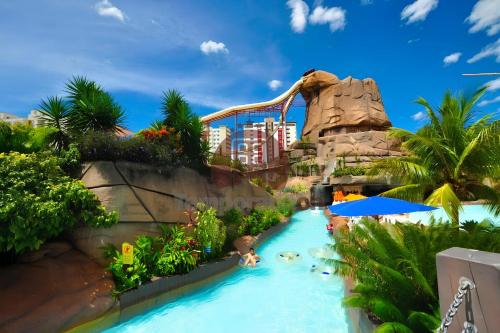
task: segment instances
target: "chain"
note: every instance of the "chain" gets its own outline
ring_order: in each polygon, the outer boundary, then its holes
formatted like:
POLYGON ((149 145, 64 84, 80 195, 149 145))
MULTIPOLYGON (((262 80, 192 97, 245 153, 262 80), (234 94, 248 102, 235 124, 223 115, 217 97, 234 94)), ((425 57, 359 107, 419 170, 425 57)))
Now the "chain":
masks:
MULTIPOLYGON (((451 324, 455 315, 456 315, 458 309, 462 302, 464 297, 467 293, 469 291, 475 287, 473 282, 466 278, 462 277, 459 281, 459 287, 457 292, 454 297, 454 299, 449 308, 440 326, 436 331, 436 333, 447 333, 448 328, 451 324)), ((461 333, 477 333, 477 329, 474 324, 470 323, 466 321, 464 324, 464 328, 461 333)))

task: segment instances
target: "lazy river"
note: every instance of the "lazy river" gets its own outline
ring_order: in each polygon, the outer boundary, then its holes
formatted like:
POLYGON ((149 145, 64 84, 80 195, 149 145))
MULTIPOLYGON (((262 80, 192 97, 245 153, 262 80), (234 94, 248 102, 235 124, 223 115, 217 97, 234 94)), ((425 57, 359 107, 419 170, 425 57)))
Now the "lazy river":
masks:
POLYGON ((257 248, 257 252, 263 259, 256 268, 239 268, 228 275, 209 284, 186 293, 157 308, 137 316, 105 331, 109 333, 116 332, 236 332, 332 332, 345 333, 350 331, 349 319, 341 304, 341 300, 344 295, 343 280, 328 273, 328 267, 323 266, 318 256, 325 245, 332 243, 324 227, 328 220, 321 211, 306 210, 295 214, 289 226, 257 248), (299 258, 286 263, 279 254, 285 251, 293 251, 300 254, 299 258), (314 271, 310 270, 314 264, 318 268, 314 271))

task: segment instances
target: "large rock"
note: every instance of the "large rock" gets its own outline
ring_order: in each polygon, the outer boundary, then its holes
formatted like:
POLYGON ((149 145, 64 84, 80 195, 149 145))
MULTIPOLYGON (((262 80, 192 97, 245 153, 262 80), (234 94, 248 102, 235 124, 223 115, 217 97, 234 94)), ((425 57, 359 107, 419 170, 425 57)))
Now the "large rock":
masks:
POLYGON ((111 275, 102 267, 88 258, 80 252, 73 249, 65 243, 48 243, 39 251, 32 253, 29 259, 20 263, 0 268, 0 332, 51 332, 62 332, 72 327, 94 319, 106 314, 114 309, 116 302, 111 295, 114 284, 111 275))
POLYGON ((101 247, 109 243, 119 247, 123 241, 133 242, 138 235, 154 235, 159 233, 159 223, 178 223, 185 224, 190 222, 186 211, 195 207, 197 203, 204 202, 215 208, 221 213, 229 208, 236 207, 246 210, 253 208, 259 205, 274 205, 274 199, 261 188, 250 183, 240 172, 223 167, 212 167, 207 174, 203 175, 194 170, 186 168, 178 168, 174 170, 169 170, 142 164, 126 162, 94 162, 89 166, 85 167, 81 179, 98 197, 108 209, 117 211, 119 215, 119 223, 111 228, 101 228, 97 229, 79 226, 71 234, 73 245, 93 259, 103 263, 101 247))
POLYGON ((335 75, 322 71, 316 71, 305 77, 304 82, 300 90, 307 104, 306 119, 301 136, 308 136, 313 143, 317 143, 320 137, 343 133, 347 133, 373 129, 384 130, 392 125, 385 112, 378 87, 374 80, 369 78, 361 80, 350 77, 340 80, 335 75))

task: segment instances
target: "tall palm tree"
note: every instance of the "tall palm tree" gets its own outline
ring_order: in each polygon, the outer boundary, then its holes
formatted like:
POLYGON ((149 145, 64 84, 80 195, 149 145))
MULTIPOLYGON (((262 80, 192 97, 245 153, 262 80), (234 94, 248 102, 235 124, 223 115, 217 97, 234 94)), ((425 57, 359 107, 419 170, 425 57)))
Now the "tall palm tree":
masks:
POLYGON ((500 194, 498 185, 500 177, 500 121, 494 119, 494 115, 490 114, 480 117, 474 106, 485 92, 486 88, 482 88, 469 98, 461 94, 454 96, 447 91, 440 107, 435 111, 424 98, 417 99, 417 103, 423 106, 427 113, 428 123, 415 133, 397 128, 390 129, 390 135, 402 141, 402 150, 408 154, 402 157, 382 159, 372 163, 369 175, 394 176, 402 185, 383 193, 383 195, 414 201, 425 200, 426 204, 442 206, 453 223, 458 226, 461 201, 484 199, 494 215, 500 214, 500 194))
POLYGON ((78 134, 90 131, 102 131, 119 132, 123 125, 124 121, 124 113, 122 109, 114 100, 111 95, 95 82, 82 77, 73 77, 66 85, 67 97, 71 105, 68 117, 68 126, 72 132, 78 134))

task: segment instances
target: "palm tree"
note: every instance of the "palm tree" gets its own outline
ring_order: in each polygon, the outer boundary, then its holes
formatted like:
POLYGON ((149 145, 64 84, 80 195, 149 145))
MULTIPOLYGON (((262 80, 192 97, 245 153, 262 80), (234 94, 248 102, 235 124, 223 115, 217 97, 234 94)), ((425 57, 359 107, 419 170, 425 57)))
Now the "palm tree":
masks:
POLYGON ((54 97, 49 97, 41 102, 39 110, 42 115, 41 119, 44 126, 55 128, 55 131, 50 138, 52 144, 58 151, 67 146, 69 139, 67 132, 67 123, 69 112, 69 108, 67 103, 62 97, 52 96, 54 97))
POLYGON ((474 107, 476 103, 486 91, 482 88, 469 98, 461 94, 454 96, 447 91, 440 107, 435 111, 423 97, 416 101, 426 109, 429 123, 415 133, 403 129, 395 128, 391 129, 389 134, 402 142, 402 150, 408 154, 402 157, 382 159, 374 162, 368 174, 372 176, 394 176, 402 185, 383 193, 382 195, 414 201, 423 201, 429 205, 442 206, 453 223, 458 226, 461 201, 484 199, 494 215, 500 214, 500 194, 498 186, 500 177, 500 121, 493 119, 493 113, 480 117, 474 107))
POLYGON ((175 90, 170 90, 164 92, 162 100, 162 112, 165 118, 163 122, 165 126, 173 128, 179 136, 185 153, 193 164, 197 164, 206 162, 207 148, 202 139, 203 129, 203 125, 198 116, 192 112, 190 106, 181 94, 175 90))
POLYGON ((95 82, 82 77, 75 77, 66 84, 66 90, 70 104, 70 111, 68 117, 68 125, 71 131, 76 134, 80 134, 89 131, 102 131, 119 132, 123 125, 124 121, 124 113, 122 109, 114 100, 111 95, 95 82))
POLYGON ((440 324, 437 276, 435 257, 437 253, 454 246, 496 252, 500 250, 500 228, 491 225, 487 226, 476 224, 458 231, 451 224, 432 221, 429 226, 402 223, 392 224, 382 224, 372 220, 364 220, 349 231, 334 234, 335 241, 332 246, 333 250, 339 254, 342 259, 331 259, 326 261, 334 266, 335 272, 343 277, 353 278, 355 285, 353 294, 344 298, 343 305, 347 307, 363 308, 382 323, 374 332, 431 332, 440 324))

